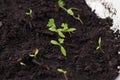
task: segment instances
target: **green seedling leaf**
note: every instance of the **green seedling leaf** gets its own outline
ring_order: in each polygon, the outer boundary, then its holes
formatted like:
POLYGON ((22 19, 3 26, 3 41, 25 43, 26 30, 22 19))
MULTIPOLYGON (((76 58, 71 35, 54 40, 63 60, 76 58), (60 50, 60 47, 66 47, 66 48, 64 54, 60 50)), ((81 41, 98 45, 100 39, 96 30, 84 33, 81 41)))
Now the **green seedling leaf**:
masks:
POLYGON ((50 31, 56 32, 56 26, 53 18, 52 18, 50 19, 49 20, 49 21, 47 25, 48 26, 50 31))
POLYGON ((53 18, 52 18, 50 19, 49 20, 47 26, 51 28, 56 28, 56 26, 53 18))
POLYGON ((61 45, 55 40, 51 40, 51 44, 56 45, 61 45))
POLYGON ((34 57, 34 55, 33 54, 29 54, 30 57, 34 57))
POLYGON ((69 28, 69 29, 65 31, 67 32, 73 32, 77 29, 75 28, 69 28))
POLYGON ((68 24, 67 23, 63 23, 62 22, 61 27, 63 27, 63 31, 64 30, 68 29, 68 24))
POLYGON ((57 71, 64 74, 68 74, 66 73, 68 72, 62 69, 58 68, 57 71))
POLYGON ((96 49, 96 50, 100 49, 99 45, 96 49))
POLYGON ((66 56, 66 51, 64 47, 62 46, 60 46, 62 54, 64 55, 62 56, 66 56))
POLYGON ((37 58, 36 57, 39 52, 40 51, 36 48, 35 52, 33 53, 35 54, 29 54, 30 58, 31 57, 37 58))
POLYGON ((72 9, 70 7, 68 10, 67 8, 67 13, 72 16, 74 16, 74 13, 72 9))
POLYGON ((105 53, 101 47, 102 43, 102 41, 101 37, 99 37, 98 44, 98 45, 96 49, 96 50, 100 50, 104 53, 105 53))
POLYGON ((98 43, 101 47, 102 38, 101 40, 101 36, 98 41, 98 43))
POLYGON ((66 32, 72 32, 76 30, 76 28, 68 28, 68 24, 67 23, 63 23, 62 22, 61 27, 63 27, 63 30, 61 31, 66 32))
POLYGON ((59 0, 58 3, 59 7, 63 8, 65 5, 66 4, 62 1, 64 0, 59 0))
POLYGON ((60 32, 58 31, 62 32, 63 30, 64 29, 60 28, 59 29, 58 28, 56 32, 60 32))
POLYGON ((49 28, 50 31, 56 32, 56 29, 54 28, 49 28))
POLYGON ((57 32, 60 37, 65 38, 65 35, 61 32, 63 31, 57 31, 57 32))
POLYGON ((80 10, 77 8, 69 8, 68 10, 67 8, 67 13, 72 16, 74 16, 74 14, 73 10, 80 10))
POLYGON ((60 44, 63 44, 64 43, 64 39, 63 38, 59 38, 58 40, 60 44))
POLYGON ((25 66, 26 66, 26 64, 22 62, 20 62, 20 65, 25 66))
POLYGON ((101 37, 99 37, 97 49, 96 47, 96 51, 97 50, 101 48, 101 41, 102 41, 101 37))
POLYGON ((29 9, 29 12, 26 12, 26 15, 30 15, 28 16, 32 17, 32 13, 33 13, 32 9, 29 9))
POLYGON ((36 55, 37 55, 39 51, 36 47, 35 54, 36 55))

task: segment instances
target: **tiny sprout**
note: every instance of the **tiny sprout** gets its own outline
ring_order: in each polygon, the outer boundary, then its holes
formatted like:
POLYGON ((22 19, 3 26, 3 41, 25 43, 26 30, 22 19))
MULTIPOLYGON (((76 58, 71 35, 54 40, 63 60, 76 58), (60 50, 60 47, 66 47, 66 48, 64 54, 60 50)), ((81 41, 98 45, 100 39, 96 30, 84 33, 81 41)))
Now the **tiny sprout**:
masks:
POLYGON ((65 2, 64 4, 63 0, 58 0, 58 4, 60 8, 61 8, 65 11, 75 19, 78 20, 83 24, 83 21, 81 19, 79 13, 78 16, 75 16, 73 10, 80 10, 77 8, 68 8, 68 9, 63 6, 65 6, 65 2))
POLYGON ((64 43, 64 39, 60 38, 59 37, 58 41, 54 40, 51 40, 51 44, 59 46, 63 55, 66 56, 66 51, 64 47, 61 45, 64 43))
POLYGON ((58 68, 57 71, 61 73, 63 73, 63 74, 65 78, 65 80, 68 80, 67 75, 67 71, 66 71, 62 69, 58 68))
POLYGON ((39 52, 39 49, 38 51, 37 47, 34 53, 35 54, 29 54, 30 57, 36 58, 36 57, 39 52))
POLYGON ((58 33, 59 36, 63 38, 65 38, 65 35, 62 33, 67 33, 65 32, 71 33, 75 31, 77 29, 75 28, 69 28, 67 23, 63 23, 61 24, 61 28, 56 29, 58 28, 56 26, 53 18, 52 18, 50 19, 49 20, 49 21, 47 25, 49 28, 49 30, 54 32, 58 33))
POLYGON ((20 62, 20 65, 25 66, 26 66, 26 64, 22 62, 20 62))
POLYGON ((99 37, 97 49, 96 47, 96 50, 100 50, 104 53, 105 53, 102 49, 101 47, 102 41, 101 37, 99 37))
POLYGON ((27 15, 31 17, 32 17, 33 13, 32 9, 29 9, 29 12, 26 12, 26 16, 27 15))

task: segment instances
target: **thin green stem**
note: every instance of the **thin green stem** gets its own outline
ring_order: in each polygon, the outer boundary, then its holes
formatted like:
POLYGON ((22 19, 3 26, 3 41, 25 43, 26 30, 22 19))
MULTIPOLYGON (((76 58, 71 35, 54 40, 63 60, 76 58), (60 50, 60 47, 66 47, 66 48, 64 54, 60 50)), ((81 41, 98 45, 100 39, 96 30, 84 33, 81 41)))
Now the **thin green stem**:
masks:
POLYGON ((67 12, 67 9, 63 7, 61 7, 61 8, 67 12))
POLYGON ((105 53, 101 47, 100 50, 103 52, 101 53, 105 53))
POLYGON ((81 21, 79 22, 83 24, 83 22, 78 15, 78 17, 77 17, 73 15, 73 19, 74 17, 75 19, 81 21))
POLYGON ((67 74, 64 74, 65 80, 68 80, 67 74))

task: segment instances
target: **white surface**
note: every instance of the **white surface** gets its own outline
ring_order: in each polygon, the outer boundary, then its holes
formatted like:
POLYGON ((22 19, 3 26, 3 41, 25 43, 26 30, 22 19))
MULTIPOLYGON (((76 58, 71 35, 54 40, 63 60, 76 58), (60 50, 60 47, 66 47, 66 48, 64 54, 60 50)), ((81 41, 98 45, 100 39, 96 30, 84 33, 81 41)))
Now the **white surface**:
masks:
POLYGON ((119 76, 114 80, 120 80, 120 73, 119 76))
POLYGON ((113 26, 111 26, 111 29, 114 30, 115 33, 118 29, 120 33, 120 0, 86 0, 86 2, 91 8, 93 12, 95 9, 95 12, 97 15, 98 16, 101 18, 104 18, 109 17, 113 19, 113 26))
MULTIPOLYGON (((120 0, 85 0, 89 7, 91 7, 92 11, 95 11, 96 15, 101 18, 105 18, 109 17, 113 19, 113 26, 111 26, 111 29, 114 30, 115 33, 118 29, 120 34, 120 0)), ((118 69, 118 77, 114 80, 120 80, 120 69, 118 69)), ((120 54, 120 52, 117 53, 120 54)))

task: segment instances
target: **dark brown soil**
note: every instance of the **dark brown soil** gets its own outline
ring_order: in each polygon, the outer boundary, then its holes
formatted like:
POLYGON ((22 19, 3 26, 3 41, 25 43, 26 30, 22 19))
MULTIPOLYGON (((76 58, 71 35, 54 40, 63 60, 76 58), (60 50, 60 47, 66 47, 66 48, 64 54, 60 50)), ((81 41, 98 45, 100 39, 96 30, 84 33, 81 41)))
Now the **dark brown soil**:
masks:
POLYGON ((67 76, 69 80, 114 80, 115 78, 118 74, 117 66, 120 65, 120 57, 118 54, 118 50, 120 50, 120 38, 115 39, 117 38, 114 37, 120 36, 118 33, 113 33, 113 31, 109 29, 112 24, 112 20, 108 18, 104 20, 101 19, 96 16, 86 4, 84 0, 64 0, 67 8, 74 7, 81 9, 75 13, 80 14, 82 19, 84 23, 83 25, 78 21, 74 19, 70 16, 57 5, 57 0, 0 0, 0 80, 65 80, 63 74, 57 72, 56 68, 61 68, 67 70, 67 76), (56 34, 54 32, 50 32, 48 29, 47 25, 48 21, 50 18, 54 18, 57 26, 61 26, 59 25, 63 22, 65 22, 69 24, 69 26, 77 28, 77 29, 71 36, 67 34, 66 33, 67 38, 65 40, 64 47, 66 48, 67 52, 67 57, 64 57, 61 53, 58 46, 55 46, 50 43, 50 40, 58 38, 56 34), (97 51, 96 49, 99 36, 100 37, 102 37, 102 49, 103 49, 105 53, 103 53, 99 50, 97 51), (29 53, 33 52, 37 47, 40 51, 36 59, 29 57, 29 53), (24 14, 30 9, 34 10, 33 11, 33 18, 24 14), (19 65, 21 61, 22 62, 26 64, 26 66, 19 65))

